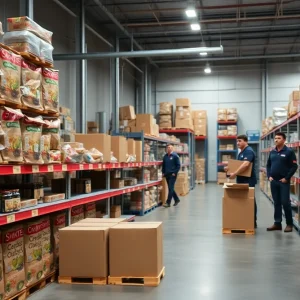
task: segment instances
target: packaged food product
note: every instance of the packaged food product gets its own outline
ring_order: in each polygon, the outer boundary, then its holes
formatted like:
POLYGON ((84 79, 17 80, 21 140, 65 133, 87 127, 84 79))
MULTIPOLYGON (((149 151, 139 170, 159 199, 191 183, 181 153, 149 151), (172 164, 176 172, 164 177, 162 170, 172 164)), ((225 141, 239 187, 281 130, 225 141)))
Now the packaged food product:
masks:
POLYGON ((35 164, 43 164, 42 155, 41 157, 41 152, 44 148, 44 145, 41 144, 42 128, 44 124, 42 117, 30 118, 32 117, 25 116, 22 120, 22 132, 23 152, 23 156, 26 163, 35 164))
POLYGON ((42 229, 42 250, 43 268, 44 276, 48 275, 49 274, 53 271, 54 271, 54 263, 52 247, 51 239, 51 235, 50 216, 43 218, 43 223, 44 225, 42 229))
POLYGON ((87 204, 85 206, 85 212, 84 214, 85 218, 96 218, 96 206, 95 202, 87 204))
POLYGON ((16 294, 25 288, 25 282, 24 259, 24 234, 23 225, 17 225, 12 227, 10 226, 6 228, 2 231, 2 239, 3 261, 4 271, 5 293, 5 298, 9 298, 16 294))
POLYGON ((40 219, 25 223, 24 228, 25 255, 25 262, 26 282, 26 286, 30 286, 44 277, 43 270, 42 250, 43 246, 42 242, 43 240, 43 230, 47 225, 47 221, 44 219, 40 219))
POLYGON ((71 224, 77 223, 79 221, 83 219, 84 219, 84 209, 83 205, 78 206, 74 207, 71 210, 71 224))
POLYGON ((40 58, 46 62, 52 64, 53 64, 53 51, 54 49, 52 45, 42 40, 40 40, 40 58))
POLYGON ((59 264, 59 229, 66 227, 66 214, 64 213, 58 213, 60 214, 55 214, 52 218, 52 231, 53 235, 52 238, 53 244, 53 248, 55 267, 57 268, 59 264))
POLYGON ((22 151, 22 143, 20 123, 20 119, 24 116, 21 111, 22 110, 16 109, 17 110, 6 107, 3 107, 0 111, 1 115, 1 122, 2 128, 4 132, 4 145, 5 149, 2 150, 2 154, 4 161, 13 162, 23 162, 22 151))
POLYGON ((76 149, 71 147, 71 146, 67 144, 62 147, 62 162, 67 163, 79 163, 83 162, 83 154, 81 150, 77 151, 76 150, 76 149))
MULTIPOLYGON (((3 255, 2 251, 1 238, 0 241, 0 299, 4 300, 5 296, 4 282, 3 265, 3 255)), ((1 32, 1 28, 0 29, 1 32)), ((1 24, 0 26, 1 27, 1 24)), ((1 33, 0 34, 1 36, 1 33)))
POLYGON ((59 110, 59 74, 58 70, 48 69, 50 68, 44 68, 42 72, 43 77, 42 82, 42 89, 43 101, 45 110, 46 110, 54 112, 58 112, 59 110))
POLYGON ((45 29, 35 22, 28 17, 26 16, 21 16, 23 17, 18 17, 8 18, 7 21, 7 30, 10 31, 14 31, 27 30, 33 33, 43 39, 47 42, 51 44, 52 42, 52 37, 53 33, 52 32, 45 29))
POLYGON ((48 135, 51 137, 50 144, 50 150, 60 150, 60 136, 59 132, 60 126, 60 120, 58 119, 54 119, 52 120, 45 120, 45 125, 42 130, 43 135, 48 135))
POLYGON ((20 90, 21 90, 22 100, 23 104, 29 107, 40 110, 43 110, 43 106, 41 100, 41 87, 42 73, 42 69, 30 63, 26 62, 22 59, 22 69, 21 74, 22 80, 20 90))
POLYGON ((20 87, 21 69, 21 56, 17 55, 10 51, 8 51, 0 47, 0 98, 13 103, 21 103, 20 87))

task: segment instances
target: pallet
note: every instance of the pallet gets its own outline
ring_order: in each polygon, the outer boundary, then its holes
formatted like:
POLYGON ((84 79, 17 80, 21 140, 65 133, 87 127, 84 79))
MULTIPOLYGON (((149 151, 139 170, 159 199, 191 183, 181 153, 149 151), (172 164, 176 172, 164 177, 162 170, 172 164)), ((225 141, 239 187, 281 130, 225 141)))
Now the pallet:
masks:
POLYGON ((44 67, 53 68, 53 64, 49 63, 37 56, 33 54, 25 52, 19 52, 19 56, 20 55, 27 60, 32 63, 36 65, 42 66, 44 67))
POLYGON ((253 235, 255 234, 255 230, 253 229, 224 229, 223 227, 222 232, 224 234, 240 234, 253 235))
POLYGON ((9 298, 6 298, 6 300, 25 300, 27 298, 26 295, 26 289, 23 290, 17 294, 9 298))
POLYGON ((26 298, 30 296, 34 293, 42 289, 48 285, 48 284, 53 283, 56 279, 56 271, 54 271, 39 281, 30 286, 26 288, 26 298))
POLYGON ((94 285, 106 285, 107 283, 107 277, 94 277, 96 278, 90 277, 75 277, 59 276, 58 279, 58 283, 63 284, 75 284, 94 285))
POLYGON ((22 107, 23 107, 21 103, 17 103, 16 101, 16 103, 5 100, 0 98, 0 106, 5 106, 10 107, 16 109, 22 109, 22 107))
POLYGON ((159 285, 161 281, 161 279, 165 277, 165 268, 164 266, 162 270, 160 273, 157 277, 134 277, 130 276, 126 277, 127 276, 117 277, 113 277, 109 276, 108 279, 108 284, 113 285, 132 286, 142 286, 155 287, 159 285))
POLYGON ((196 180, 195 183, 198 184, 203 184, 204 186, 205 182, 204 180, 196 180))

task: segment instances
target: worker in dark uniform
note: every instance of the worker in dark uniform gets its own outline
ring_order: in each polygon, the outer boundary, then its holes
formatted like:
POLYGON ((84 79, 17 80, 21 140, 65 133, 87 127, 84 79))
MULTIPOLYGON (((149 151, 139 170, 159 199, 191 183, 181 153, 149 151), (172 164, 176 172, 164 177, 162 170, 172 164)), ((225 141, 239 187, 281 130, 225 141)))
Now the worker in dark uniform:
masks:
POLYGON ((168 185, 168 196, 166 204, 164 204, 164 207, 170 207, 171 201, 173 197, 175 202, 174 206, 176 206, 179 204, 180 200, 174 189, 175 184, 177 177, 177 175, 179 171, 181 166, 179 157, 177 153, 173 152, 173 146, 168 144, 167 148, 167 152, 164 157, 163 159, 162 170, 163 176, 166 180, 168 185))
MULTIPOLYGON (((241 150, 239 154, 238 155, 238 160, 243 161, 243 163, 235 172, 230 174, 230 179, 235 179, 236 177, 236 182, 240 184, 249 184, 249 187, 251 187, 255 188, 255 186, 257 182, 255 166, 255 162, 256 158, 255 154, 253 150, 248 144, 248 137, 245 135, 239 135, 237 138, 237 145, 240 150, 241 150), (248 177, 237 175, 245 171, 249 167, 252 162, 252 166, 251 175, 252 176, 248 177)), ((254 225, 256 229, 257 227, 257 208, 256 199, 254 199, 255 206, 254 225)), ((227 172, 228 168, 227 166, 223 169, 227 172)))
POLYGON ((290 180, 298 168, 296 157, 294 151, 285 145, 286 136, 283 132, 278 132, 275 136, 275 143, 276 147, 271 150, 268 160, 267 165, 267 176, 269 181, 270 181, 272 197, 274 202, 274 223, 271 227, 267 228, 267 231, 282 230, 282 207, 283 207, 286 219, 286 223, 287 225, 284 232, 293 232, 293 225, 292 212, 290 198, 290 180))

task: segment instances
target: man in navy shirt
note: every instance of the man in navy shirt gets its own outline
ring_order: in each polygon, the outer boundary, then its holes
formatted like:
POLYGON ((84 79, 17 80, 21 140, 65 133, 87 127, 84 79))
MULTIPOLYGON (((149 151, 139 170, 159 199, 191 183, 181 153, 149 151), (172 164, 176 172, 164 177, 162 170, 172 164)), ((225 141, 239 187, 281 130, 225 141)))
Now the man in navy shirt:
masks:
POLYGON ((272 197, 274 202, 274 223, 271 227, 267 228, 267 231, 282 230, 282 207, 283 207, 286 219, 286 223, 287 225, 284 232, 292 232, 293 228, 293 223, 291 206, 290 199, 290 180, 298 168, 296 157, 294 151, 285 145, 286 136, 283 132, 279 132, 275 134, 275 143, 276 147, 270 152, 267 164, 267 176, 269 181, 270 181, 272 197))
MULTIPOLYGON (((236 177, 236 182, 240 184, 249 184, 249 187, 255 187, 256 183, 257 183, 255 167, 255 158, 256 160, 255 154, 253 150, 248 144, 248 137, 245 135, 239 135, 237 138, 237 145, 240 150, 241 150, 238 156, 238 160, 243 161, 243 163, 235 172, 230 174, 230 179, 235 179, 236 177), (252 176, 248 177, 237 175, 245 171, 249 167, 252 162, 252 168, 251 175, 252 176)), ((255 215, 254 220, 255 228, 257 228, 257 210, 256 199, 255 202, 255 215)), ((224 169, 226 172, 228 169, 226 166, 224 169)))
POLYGON ((168 196, 167 201, 164 207, 170 207, 171 201, 173 197, 175 202, 174 206, 178 205, 180 201, 174 189, 175 184, 178 172, 179 172, 181 166, 179 157, 177 153, 173 152, 173 146, 168 144, 167 148, 167 152, 164 157, 163 159, 162 170, 163 175, 166 179, 168 186, 169 191, 168 192, 168 196))

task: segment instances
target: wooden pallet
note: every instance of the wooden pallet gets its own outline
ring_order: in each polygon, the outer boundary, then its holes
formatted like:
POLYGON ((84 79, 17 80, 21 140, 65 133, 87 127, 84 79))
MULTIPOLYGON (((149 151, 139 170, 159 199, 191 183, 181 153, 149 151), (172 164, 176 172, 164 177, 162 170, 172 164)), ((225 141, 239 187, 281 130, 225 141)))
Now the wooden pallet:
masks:
POLYGON ((224 234, 240 234, 253 235, 255 234, 255 230, 253 229, 224 229, 223 227, 222 232, 224 234))
POLYGON ((196 180, 195 183, 198 184, 203 184, 204 186, 205 182, 204 180, 196 180))
POLYGON ((42 289, 48 285, 48 284, 53 283, 56 279, 56 271, 54 271, 42 279, 30 286, 26 288, 26 298, 30 296, 34 293, 42 289))
POLYGON ((61 284, 73 284, 98 285, 106 285, 107 283, 107 277, 94 277, 96 278, 90 277, 75 277, 59 276, 58 278, 58 282, 61 284))
POLYGON ((157 277, 130 277, 132 276, 124 277, 126 276, 118 277, 113 277, 109 276, 108 279, 108 284, 113 285, 133 286, 142 286, 155 287, 159 285, 161 281, 162 277, 163 279, 165 275, 165 268, 164 266, 162 270, 160 273, 157 277))
POLYGON ((5 106, 10 107, 16 109, 20 109, 22 108, 22 104, 21 103, 17 103, 16 101, 16 103, 12 102, 2 99, 0 99, 0 106, 5 106))
POLYGON ((53 68, 53 64, 49 63, 33 54, 25 52, 20 52, 19 55, 20 55, 27 60, 32 63, 36 65, 42 66, 44 67, 53 68))
POLYGON ((26 298, 26 289, 23 290, 17 294, 9 298, 6 298, 6 300, 25 300, 26 298))

